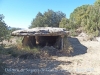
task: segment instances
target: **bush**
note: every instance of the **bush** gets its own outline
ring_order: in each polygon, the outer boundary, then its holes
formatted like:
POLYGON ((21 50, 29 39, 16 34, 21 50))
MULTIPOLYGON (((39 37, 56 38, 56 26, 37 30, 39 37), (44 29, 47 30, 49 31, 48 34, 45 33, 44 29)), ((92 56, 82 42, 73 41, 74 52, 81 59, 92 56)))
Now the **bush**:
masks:
POLYGON ((74 51, 72 46, 68 40, 67 37, 64 37, 63 42, 63 50, 61 50, 57 51, 57 55, 60 56, 71 56, 71 52, 72 54, 73 52, 74 51))
POLYGON ((66 36, 64 39, 64 46, 63 50, 61 50, 63 55, 68 55, 68 56, 73 52, 73 48, 69 41, 68 40, 66 36))
POLYGON ((58 50, 58 48, 57 47, 49 46, 45 46, 42 48, 39 47, 39 46, 32 48, 31 48, 28 46, 22 46, 22 42, 21 41, 22 39, 17 40, 17 44, 15 45, 13 45, 7 48, 2 48, 1 52, 0 53, 3 54, 9 54, 14 57, 22 58, 26 59, 29 58, 27 59, 32 58, 32 59, 35 58, 49 58, 47 57, 58 55, 57 53, 61 52, 60 53, 60 54, 65 55, 70 55, 71 52, 73 52, 73 49, 70 43, 68 41, 66 36, 64 39, 64 49, 62 50, 58 50))
POLYGON ((71 31, 70 29, 70 33, 69 36, 75 36, 73 37, 77 36, 77 34, 75 30, 76 29, 72 29, 71 31))

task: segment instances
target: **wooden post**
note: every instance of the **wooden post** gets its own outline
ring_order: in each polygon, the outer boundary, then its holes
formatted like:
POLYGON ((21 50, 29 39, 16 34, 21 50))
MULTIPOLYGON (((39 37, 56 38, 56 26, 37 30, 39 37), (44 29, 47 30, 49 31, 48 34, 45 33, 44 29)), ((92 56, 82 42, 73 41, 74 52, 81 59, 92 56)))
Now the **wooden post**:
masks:
POLYGON ((63 44, 63 41, 64 35, 62 35, 61 38, 61 47, 63 51, 64 42, 63 44))

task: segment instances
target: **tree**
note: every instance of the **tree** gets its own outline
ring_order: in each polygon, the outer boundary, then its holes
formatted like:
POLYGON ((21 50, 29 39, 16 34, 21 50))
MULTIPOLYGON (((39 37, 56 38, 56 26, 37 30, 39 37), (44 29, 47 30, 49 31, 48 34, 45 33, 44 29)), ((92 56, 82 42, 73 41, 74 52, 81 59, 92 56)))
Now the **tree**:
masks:
POLYGON ((100 0, 98 0, 93 4, 95 5, 83 5, 77 8, 72 12, 74 13, 71 13, 70 18, 70 22, 73 22, 73 25, 71 26, 75 26, 76 29, 82 27, 83 30, 81 30, 87 33, 92 35, 93 36, 99 36, 100 34, 100 8, 99 10, 100 6, 100 0))
POLYGON ((49 10, 43 13, 43 15, 40 11, 36 16, 36 18, 34 18, 32 22, 30 27, 28 28, 39 27, 59 27, 59 23, 61 20, 61 19, 66 17, 66 15, 60 11, 56 12, 53 11, 53 10, 49 10))
POLYGON ((94 4, 96 6, 100 6, 100 0, 96 0, 94 4))
POLYGON ((72 29, 70 28, 69 19, 65 18, 62 18, 61 22, 59 23, 59 27, 64 28, 66 28, 68 30, 72 29))
POLYGON ((90 10, 88 10, 88 7, 90 7, 90 5, 82 5, 82 6, 76 8, 71 14, 70 16, 70 21, 73 22, 74 25, 76 26, 76 28, 78 28, 82 26, 82 23, 81 22, 85 21, 83 19, 87 19, 88 18, 88 13, 90 10), (88 12, 87 12, 88 11, 88 12))
POLYGON ((4 17, 1 13, 0 18, 0 42, 1 42, 5 39, 7 38, 9 31, 8 33, 8 28, 3 19, 4 19, 4 17))

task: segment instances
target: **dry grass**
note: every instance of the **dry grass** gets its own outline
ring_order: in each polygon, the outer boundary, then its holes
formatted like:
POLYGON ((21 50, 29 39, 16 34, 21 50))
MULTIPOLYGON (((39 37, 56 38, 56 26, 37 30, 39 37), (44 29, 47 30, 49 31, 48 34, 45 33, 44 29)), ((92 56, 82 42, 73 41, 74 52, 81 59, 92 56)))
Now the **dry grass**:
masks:
POLYGON ((64 43, 64 45, 63 50, 58 51, 61 53, 58 53, 62 56, 71 56, 71 53, 74 51, 72 46, 68 40, 66 36, 63 41, 64 43))
POLYGON ((55 56, 61 54, 59 55, 69 56, 72 51, 73 53, 73 49, 71 45, 68 41, 66 37, 64 39, 64 49, 63 50, 59 50, 53 47, 54 46, 49 47, 48 45, 46 48, 46 46, 42 48, 38 47, 31 48, 27 46, 25 47, 26 46, 22 46, 22 38, 20 38, 18 39, 17 37, 16 44, 12 44, 9 46, 5 48, 2 48, 2 50, 0 50, 0 53, 3 54, 9 54, 14 57, 18 57, 25 56, 25 58, 29 57, 28 58, 30 57, 30 59, 33 55, 33 58, 38 58, 36 57, 41 58, 49 58, 51 56, 55 56))
MULTIPOLYGON (((41 64, 45 66, 44 63, 48 65, 45 68, 44 66, 44 70, 46 68, 52 68, 52 67, 57 69, 61 68, 61 70, 65 70, 69 72, 71 72, 71 74, 67 74, 63 73, 65 74, 56 73, 53 75, 100 75, 100 57, 99 59, 100 53, 100 42, 94 41, 84 41, 80 38, 76 38, 79 40, 80 44, 85 45, 83 46, 87 47, 87 53, 82 54, 70 57, 64 57, 66 56, 60 57, 52 57, 53 61, 56 60, 57 62, 50 63, 51 59, 50 60, 50 61, 45 60, 45 62, 41 62, 43 61, 39 59, 40 60, 34 60, 30 59, 32 60, 26 59, 26 60, 14 58, 9 57, 11 58, 8 59, 7 57, 4 62, 11 68, 11 65, 13 69, 15 66, 19 66, 16 68, 20 68, 18 67, 23 68, 23 67, 26 68, 32 68, 32 69, 36 68, 40 65, 41 67, 41 64), (9 63, 9 61, 11 61, 14 63, 9 63), (64 63, 58 63, 60 62, 66 62, 64 63), (56 63, 56 67, 55 65, 56 63)), ((82 51, 83 47, 77 43, 73 38, 73 41, 77 50, 80 51, 82 51)), ((14 75, 20 75, 22 74, 18 72, 14 75)), ((69 45, 67 49, 65 49, 65 51, 69 49, 70 49, 69 45)), ((30 75, 28 74, 24 74, 26 73, 24 71, 23 75, 30 75)), ((47 75, 47 74, 47 73, 44 74, 37 74, 40 75, 47 75)), ((71 46, 69 42, 66 43, 68 43, 67 45, 69 44, 71 46)), ((50 72, 48 74, 50 75, 52 74, 49 74, 50 72)), ((32 75, 34 74, 30 74, 31 75, 32 75)), ((40 66, 39 68, 41 68, 40 66)))

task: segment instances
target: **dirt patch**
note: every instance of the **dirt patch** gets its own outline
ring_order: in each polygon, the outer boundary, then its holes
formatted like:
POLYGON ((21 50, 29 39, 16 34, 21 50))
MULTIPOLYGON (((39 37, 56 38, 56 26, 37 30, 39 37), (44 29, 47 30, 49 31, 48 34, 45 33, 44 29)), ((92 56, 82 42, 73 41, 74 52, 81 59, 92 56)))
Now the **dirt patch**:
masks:
POLYGON ((75 47, 73 48, 77 51, 75 52, 81 51, 77 54, 77 52, 74 56, 70 57, 62 56, 64 57, 52 56, 52 59, 28 59, 24 60, 24 59, 15 58, 8 56, 4 56, 0 57, 3 61, 3 63, 7 64, 8 68, 19 69, 28 69, 32 70, 33 69, 38 70, 40 71, 42 68, 42 71, 44 70, 44 72, 37 72, 36 71, 31 73, 29 71, 21 72, 8 72, 8 73, 16 75, 99 75, 100 73, 100 57, 99 59, 100 55, 100 42, 96 41, 85 41, 81 40, 78 36, 75 40, 74 38, 69 39, 70 43, 75 47), (53 69, 57 69, 55 71, 57 72, 51 72, 51 70, 55 70, 53 69), (86 52, 80 53, 82 51, 83 51, 86 50, 86 52), (47 71, 45 70, 49 70, 49 72, 47 71))

